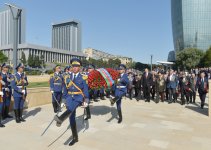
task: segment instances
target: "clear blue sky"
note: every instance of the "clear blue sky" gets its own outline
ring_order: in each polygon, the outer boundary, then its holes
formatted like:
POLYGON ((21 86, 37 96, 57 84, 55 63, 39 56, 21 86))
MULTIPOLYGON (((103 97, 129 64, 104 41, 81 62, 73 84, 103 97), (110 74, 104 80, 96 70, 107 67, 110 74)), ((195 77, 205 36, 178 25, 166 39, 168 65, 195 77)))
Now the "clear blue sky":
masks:
POLYGON ((150 63, 150 55, 152 54, 154 63, 158 60, 167 60, 168 52, 173 49, 171 22, 170 0, 1 0, 0 6, 3 7, 5 2, 15 4, 25 9, 26 11, 26 40, 27 42, 51 47, 51 24, 54 22, 58 22, 73 19, 79 19, 82 23, 82 47, 85 48, 90 47, 110 53, 131 57, 136 61, 146 63, 150 63))

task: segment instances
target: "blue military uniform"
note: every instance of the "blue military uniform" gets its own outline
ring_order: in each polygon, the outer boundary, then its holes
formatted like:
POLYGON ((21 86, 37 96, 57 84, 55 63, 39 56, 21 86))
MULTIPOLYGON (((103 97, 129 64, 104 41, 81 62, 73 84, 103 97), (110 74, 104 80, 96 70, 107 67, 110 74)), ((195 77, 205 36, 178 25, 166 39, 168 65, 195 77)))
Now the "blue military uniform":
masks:
MULTIPOLYGON (((127 91, 127 86, 129 82, 128 75, 126 73, 122 73, 121 75, 120 73, 120 78, 119 78, 117 83, 115 87, 115 98, 111 100, 111 103, 112 105, 116 102, 117 109, 119 117, 118 123, 121 123, 122 122, 122 118, 121 105, 122 97, 126 95, 127 91)), ((122 64, 119 66, 119 70, 126 70, 126 66, 122 64)))
MULTIPOLYGON (((97 98, 98 92, 98 90, 96 89, 89 89, 89 93, 90 99, 92 99, 96 102, 98 102, 97 98)), ((91 69, 95 70, 95 65, 93 64, 89 64, 87 67, 87 69, 91 69)), ((85 75, 89 76, 90 72, 86 72, 88 73, 85 75)))
MULTIPOLYGON (((63 83, 63 78, 62 74, 55 72, 55 73, 51 75, 50 80, 50 90, 52 93, 52 100, 53 108, 55 113, 59 110, 59 106, 61 102, 62 97, 63 83)), ((55 66, 58 67, 60 66, 55 66)))
MULTIPOLYGON (((64 91, 63 95, 66 100, 67 105, 67 109, 60 117, 56 115, 54 119, 57 121, 57 126, 60 126, 65 119, 69 117, 69 119, 71 127, 73 140, 69 143, 70 146, 74 144, 76 142, 78 142, 78 137, 76 125, 76 121, 75 119, 76 115, 76 111, 77 107, 81 106, 85 101, 87 105, 89 103, 89 99, 88 86, 86 82, 86 78, 82 75, 79 73, 75 73, 77 74, 72 73, 71 75, 67 76, 66 77, 64 80, 65 85, 64 87, 64 91)), ((73 67, 77 67, 81 66, 81 62, 79 59, 75 58, 71 60, 71 63, 73 67)))
MULTIPOLYGON (((14 103, 14 110, 17 124, 18 123, 22 122, 20 121, 25 121, 22 117, 23 110, 25 99, 27 95, 27 91, 26 86, 28 85, 28 81, 26 76, 25 73, 21 73, 17 72, 16 74, 11 77, 11 86, 13 91, 14 103)), ((16 68, 17 71, 19 67, 24 67, 24 65, 20 63, 16 68)))
MULTIPOLYGON (((11 99, 11 95, 12 91, 11 86, 10 84, 12 75, 9 73, 5 72, 5 74, 2 70, 1 74, 2 80, 4 83, 2 90, 3 90, 3 108, 2 113, 3 119, 7 118, 11 118, 13 117, 9 115, 9 110, 11 99)), ((2 68, 4 67, 8 67, 9 69, 9 65, 6 65, 5 62, 2 66, 2 68)))
POLYGON ((64 73, 61 75, 63 75, 63 79, 66 75, 69 75, 71 73, 69 72, 70 66, 66 66, 64 69, 64 73))

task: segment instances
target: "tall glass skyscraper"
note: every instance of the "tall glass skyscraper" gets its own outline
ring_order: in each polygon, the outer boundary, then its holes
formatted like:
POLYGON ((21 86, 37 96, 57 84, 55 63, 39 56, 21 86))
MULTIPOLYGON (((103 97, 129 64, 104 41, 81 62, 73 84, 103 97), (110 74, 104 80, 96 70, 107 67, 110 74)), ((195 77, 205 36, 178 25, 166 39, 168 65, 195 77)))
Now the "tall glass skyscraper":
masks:
POLYGON ((171 0, 171 8, 172 22, 172 26, 174 45, 174 49, 177 50, 182 50, 186 48, 192 47, 197 48, 203 50, 207 50, 211 45, 211 0, 171 0))

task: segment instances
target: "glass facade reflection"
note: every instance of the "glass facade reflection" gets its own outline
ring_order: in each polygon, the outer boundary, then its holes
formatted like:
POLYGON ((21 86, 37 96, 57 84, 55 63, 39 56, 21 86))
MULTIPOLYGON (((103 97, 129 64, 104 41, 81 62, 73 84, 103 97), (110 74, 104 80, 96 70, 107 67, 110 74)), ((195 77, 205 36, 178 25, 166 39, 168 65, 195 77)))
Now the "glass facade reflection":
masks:
POLYGON ((203 50, 207 50, 211 45, 211 0, 171 0, 171 8, 172 22, 172 26, 174 45, 175 50, 182 50, 186 48, 192 47, 197 48, 203 50))

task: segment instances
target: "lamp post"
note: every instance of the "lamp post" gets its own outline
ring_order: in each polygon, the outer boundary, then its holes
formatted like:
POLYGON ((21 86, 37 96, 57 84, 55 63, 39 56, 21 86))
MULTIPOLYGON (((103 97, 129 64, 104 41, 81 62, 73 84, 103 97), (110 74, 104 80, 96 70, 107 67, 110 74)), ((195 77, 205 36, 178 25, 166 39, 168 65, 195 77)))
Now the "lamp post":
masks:
POLYGON ((151 55, 151 72, 152 70, 152 59, 153 55, 151 55))
POLYGON ((18 39, 18 22, 19 18, 21 15, 22 9, 19 8, 13 5, 5 3, 5 5, 7 5, 9 7, 13 17, 13 25, 14 29, 13 34, 14 32, 13 37, 13 71, 15 74, 16 70, 17 69, 15 69, 17 65, 17 54, 18 42, 19 44, 18 39))

